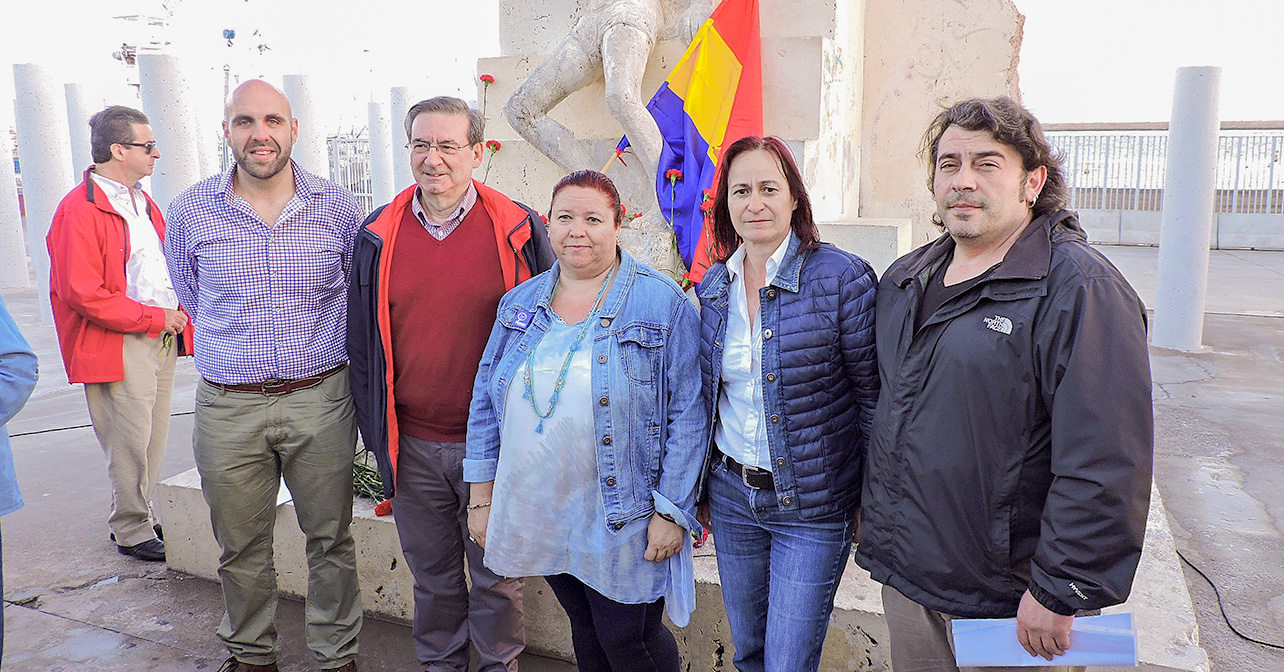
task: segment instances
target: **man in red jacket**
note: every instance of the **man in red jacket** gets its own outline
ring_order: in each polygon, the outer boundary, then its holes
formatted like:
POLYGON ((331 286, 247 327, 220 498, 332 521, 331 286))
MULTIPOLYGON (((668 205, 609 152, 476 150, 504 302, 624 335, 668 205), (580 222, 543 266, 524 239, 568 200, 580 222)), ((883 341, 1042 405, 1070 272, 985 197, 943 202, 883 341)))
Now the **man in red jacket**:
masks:
POLYGON ((140 179, 150 175, 160 155, 147 117, 135 109, 113 105, 90 118, 93 165, 84 172, 84 181, 63 198, 53 218, 47 238, 50 261, 51 301, 64 364, 71 383, 83 383, 93 427, 106 456, 113 503, 108 523, 120 553, 144 560, 163 561, 166 556, 160 528, 151 509, 151 497, 160 473, 168 434, 175 363, 180 347, 191 342, 187 317, 179 308, 160 245, 165 231, 161 210, 141 188, 140 179))

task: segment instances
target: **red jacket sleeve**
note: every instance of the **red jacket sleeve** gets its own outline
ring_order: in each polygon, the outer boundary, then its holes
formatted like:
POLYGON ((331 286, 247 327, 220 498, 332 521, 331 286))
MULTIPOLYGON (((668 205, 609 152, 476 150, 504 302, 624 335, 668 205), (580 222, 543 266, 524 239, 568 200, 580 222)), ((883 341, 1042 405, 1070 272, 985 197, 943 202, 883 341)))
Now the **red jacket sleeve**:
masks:
POLYGON ((88 320, 106 329, 127 333, 145 333, 156 338, 164 325, 164 309, 145 305, 127 297, 123 281, 118 289, 108 287, 106 267, 109 258, 119 257, 124 262, 126 240, 123 235, 116 235, 106 228, 112 225, 111 216, 88 204, 84 208, 66 200, 54 215, 47 238, 50 257, 50 291, 88 320), (118 250, 109 249, 107 245, 118 246, 118 250))

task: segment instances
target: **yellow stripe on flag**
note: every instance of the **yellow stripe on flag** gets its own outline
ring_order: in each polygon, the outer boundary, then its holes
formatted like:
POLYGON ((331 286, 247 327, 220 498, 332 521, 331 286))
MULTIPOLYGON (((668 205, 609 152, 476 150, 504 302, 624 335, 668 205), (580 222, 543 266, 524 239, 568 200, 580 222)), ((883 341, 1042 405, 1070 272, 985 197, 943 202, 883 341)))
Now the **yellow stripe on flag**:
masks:
POLYGON ((713 26, 713 21, 708 21, 700 29, 687 52, 675 67, 667 81, 669 89, 684 100, 684 110, 708 144, 710 158, 716 162, 719 155, 734 102, 742 69, 740 62, 713 26))

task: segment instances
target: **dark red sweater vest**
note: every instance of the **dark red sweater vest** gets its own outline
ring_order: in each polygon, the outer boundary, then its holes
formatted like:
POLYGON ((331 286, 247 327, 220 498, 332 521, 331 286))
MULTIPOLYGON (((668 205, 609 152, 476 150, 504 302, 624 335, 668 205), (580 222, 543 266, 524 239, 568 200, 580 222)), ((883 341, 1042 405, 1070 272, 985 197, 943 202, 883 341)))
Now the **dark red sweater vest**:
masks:
POLYGON ((464 442, 473 385, 481 356, 495 320, 498 303, 505 291, 493 222, 479 200, 456 229, 440 242, 430 235, 407 206, 396 237, 388 285, 394 377, 395 409, 400 433, 416 438, 447 442, 464 442))

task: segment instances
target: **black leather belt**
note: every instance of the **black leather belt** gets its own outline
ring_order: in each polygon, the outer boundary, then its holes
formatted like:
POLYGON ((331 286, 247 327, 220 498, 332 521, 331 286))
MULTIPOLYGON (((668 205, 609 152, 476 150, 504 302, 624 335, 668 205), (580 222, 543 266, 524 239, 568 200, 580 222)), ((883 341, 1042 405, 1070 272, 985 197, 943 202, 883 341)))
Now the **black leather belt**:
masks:
POLYGON ((206 379, 207 383, 224 391, 246 392, 267 395, 283 395, 317 386, 327 378, 343 370, 348 365, 343 364, 314 376, 297 379, 271 379, 258 383, 236 384, 223 384, 215 383, 206 379))
POLYGON ((774 490, 774 483, 771 471, 744 465, 719 451, 719 456, 729 471, 737 475, 747 487, 757 489, 774 490))

